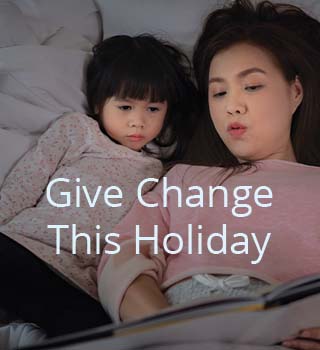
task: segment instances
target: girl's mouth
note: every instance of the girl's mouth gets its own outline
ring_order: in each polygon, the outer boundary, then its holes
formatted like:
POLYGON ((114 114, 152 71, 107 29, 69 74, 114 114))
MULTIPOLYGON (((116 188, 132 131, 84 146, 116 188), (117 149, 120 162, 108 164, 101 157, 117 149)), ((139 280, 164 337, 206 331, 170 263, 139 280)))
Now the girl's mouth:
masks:
POLYGON ((139 134, 134 134, 126 136, 132 141, 140 141, 145 138, 144 137, 144 136, 139 134))

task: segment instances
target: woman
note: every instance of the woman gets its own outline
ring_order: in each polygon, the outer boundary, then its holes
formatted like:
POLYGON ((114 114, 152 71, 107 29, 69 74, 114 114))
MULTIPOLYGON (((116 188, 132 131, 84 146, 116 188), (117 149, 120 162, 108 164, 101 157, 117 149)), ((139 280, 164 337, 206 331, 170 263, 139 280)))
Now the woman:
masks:
MULTIPOLYGON (((155 189, 136 202, 129 214, 113 230, 119 234, 120 253, 102 257, 98 271, 99 295, 103 305, 116 321, 133 319, 153 314, 173 303, 178 303, 206 295, 245 295, 257 293, 259 289, 269 283, 282 282, 320 270, 319 220, 317 210, 320 189, 318 185, 320 173, 320 102, 317 97, 320 86, 319 75, 314 73, 320 65, 319 39, 320 35, 320 24, 295 7, 262 2, 255 7, 249 1, 237 0, 229 7, 210 13, 194 52, 194 64, 197 82, 202 100, 204 130, 210 133, 204 139, 211 156, 206 167, 179 165, 173 168, 155 189), (213 197, 204 193, 204 201, 200 200, 200 188, 206 188, 210 185, 220 185, 213 197), (167 233, 180 233, 183 243, 191 240, 198 253, 191 253, 189 243, 182 246, 174 234, 167 240, 167 233), (265 190, 263 200, 258 202, 251 192, 261 187, 265 190), (136 254, 137 239, 137 224, 139 236, 147 236, 140 246, 140 254, 136 254), (220 246, 209 247, 208 242, 212 242, 212 231, 215 238, 220 237, 220 246), (199 255, 200 237, 205 238, 207 246, 199 255), (230 192, 234 195, 234 207, 230 209, 230 192), (149 239, 152 232, 158 244, 155 251, 154 240, 149 239), (231 243, 241 233, 244 240, 231 243), (236 188, 241 188, 245 195, 237 193, 236 188), (190 225, 198 231, 190 233, 190 225), (222 288, 213 288, 216 283, 222 288), (166 184, 173 187, 164 189, 166 184)), ((319 329, 303 331, 311 333, 310 339, 295 339, 282 344, 299 349, 318 348, 319 329)))

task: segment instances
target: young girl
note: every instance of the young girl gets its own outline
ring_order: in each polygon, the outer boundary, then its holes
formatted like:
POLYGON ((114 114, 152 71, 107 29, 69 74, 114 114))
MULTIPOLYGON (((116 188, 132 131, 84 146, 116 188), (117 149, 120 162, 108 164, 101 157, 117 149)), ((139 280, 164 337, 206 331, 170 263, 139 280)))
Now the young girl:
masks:
MULTIPOLYGON (((109 319, 97 300, 96 271, 105 234, 111 233, 113 228, 130 208, 136 196, 138 184, 146 177, 159 177, 162 172, 161 160, 176 159, 182 156, 190 134, 194 109, 195 88, 190 79, 188 62, 185 56, 172 46, 148 35, 134 37, 118 36, 106 40, 95 47, 87 71, 88 116, 76 112, 62 116, 41 136, 36 146, 22 158, 5 180, 0 193, 0 275, 3 282, 0 291, 0 306, 23 320, 36 323, 52 336, 109 323, 109 319), (109 191, 107 201, 105 191, 109 191)), ((150 186, 144 186, 142 190, 147 191, 150 186)))
POLYGON ((120 252, 116 255, 102 255, 98 271, 98 287, 100 299, 115 321, 128 320, 153 314, 171 304, 187 302, 191 299, 211 295, 252 295, 270 283, 284 282, 308 274, 320 272, 319 256, 320 252, 319 232, 320 220, 318 210, 320 194, 320 144, 319 140, 320 120, 320 76, 316 73, 320 66, 320 24, 295 7, 262 2, 255 7, 247 0, 235 0, 231 6, 213 12, 208 18, 194 52, 194 67, 204 109, 204 129, 210 133, 204 140, 211 155, 209 166, 178 165, 172 169, 152 191, 136 202, 128 214, 113 230, 119 234, 120 252), (224 187, 209 195, 208 187, 217 185, 224 187), (138 245, 141 254, 135 254, 138 245), (263 190, 256 194, 261 185, 263 190), (199 188, 204 189, 201 197, 199 188))

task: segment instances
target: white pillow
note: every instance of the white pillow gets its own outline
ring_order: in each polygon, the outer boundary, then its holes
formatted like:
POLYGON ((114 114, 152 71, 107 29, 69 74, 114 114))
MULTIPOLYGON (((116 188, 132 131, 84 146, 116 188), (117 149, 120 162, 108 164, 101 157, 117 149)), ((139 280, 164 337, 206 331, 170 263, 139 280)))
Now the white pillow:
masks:
POLYGON ((303 0, 289 0, 287 1, 282 1, 285 3, 290 3, 299 7, 300 7, 306 12, 310 15, 318 19, 320 19, 320 4, 319 0, 307 0, 309 1, 303 0))
POLYGON ((44 46, 15 46, 0 49, 0 126, 7 128, 19 128, 29 132, 39 132, 44 131, 52 120, 66 112, 74 111, 85 112, 86 98, 84 91, 84 75, 86 64, 91 55, 79 50, 73 50, 44 46))
POLYGON ((81 44, 83 47, 83 40, 87 40, 91 44, 89 49, 101 39, 101 25, 98 10, 93 0, 41 0, 11 0, 21 11, 25 15, 26 20, 41 44, 62 47, 62 42, 68 44, 64 47, 81 49, 81 44), (63 32, 67 35, 64 41, 62 39, 63 32), (56 34, 60 35, 57 40, 53 40, 56 34), (71 38, 70 34, 70 30, 73 34, 71 38), (80 42, 80 47, 76 44, 80 42))
POLYGON ((28 25, 26 20, 22 13, 17 6, 12 3, 8 1, 0 1, 0 48, 3 47, 18 45, 29 44, 37 45, 39 43, 32 30, 28 25))
POLYGON ((61 27, 57 32, 42 43, 43 45, 56 47, 72 49, 76 49, 91 52, 93 45, 86 37, 80 35, 75 31, 65 27, 61 27))
MULTIPOLYGON (((143 33, 147 33, 156 34, 161 37, 179 45, 190 57, 194 45, 201 31, 205 18, 214 10, 222 7, 229 1, 219 0, 125 0, 96 0, 102 16, 103 28, 103 37, 107 38, 111 36, 120 34, 135 35, 143 33)), ((283 2, 295 4, 303 8, 306 12, 319 19, 320 17, 320 0, 287 0, 283 2)))
POLYGON ((37 138, 36 136, 26 135, 22 134, 17 131, 10 130, 0 129, 0 149, 6 151, 2 151, 0 157, 0 187, 5 177, 9 172, 12 167, 21 156, 31 148, 33 144, 35 144, 37 138))
MULTIPOLYGON (((1 93, 0 94, 0 103, 1 107, 0 112, 0 128, 18 129, 25 132, 35 133, 40 132, 46 130, 50 123, 54 120, 61 115, 61 113, 48 110, 48 109, 40 107, 32 103, 27 102, 20 99, 16 95, 15 97, 1 93)), ((1 82, 1 75, 0 80, 1 82)))
POLYGON ((153 34, 177 44, 187 53, 190 54, 197 38, 200 33, 204 19, 212 11, 225 2, 220 0, 141 0, 96 0, 102 16, 104 38, 120 34, 135 35, 145 33, 149 33, 153 34))

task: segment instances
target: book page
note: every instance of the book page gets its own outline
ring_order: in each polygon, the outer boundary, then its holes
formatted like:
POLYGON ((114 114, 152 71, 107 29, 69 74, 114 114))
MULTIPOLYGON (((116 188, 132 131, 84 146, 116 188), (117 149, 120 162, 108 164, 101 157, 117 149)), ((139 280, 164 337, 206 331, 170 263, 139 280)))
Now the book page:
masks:
MULTIPOLYGON (((64 341, 55 342, 54 340, 48 342, 49 347, 45 345, 32 347, 32 349, 87 350, 102 350, 111 349, 124 350, 161 347, 173 349, 180 344, 191 344, 195 347, 204 343, 215 345, 219 344, 219 350, 224 349, 224 345, 233 345, 232 349, 242 349, 244 345, 248 348, 257 349, 266 347, 266 349, 280 349, 274 345, 286 338, 295 335, 303 328, 314 327, 319 325, 320 294, 318 294, 289 304, 272 308, 267 310, 251 311, 248 303, 246 311, 233 311, 216 313, 209 307, 196 317, 177 319, 169 319, 165 322, 153 322, 152 326, 145 326, 120 329, 110 336, 110 332, 103 332, 103 328, 86 332, 86 336, 74 336, 64 337, 64 341)), ((246 310, 244 305, 242 310, 246 310)))

